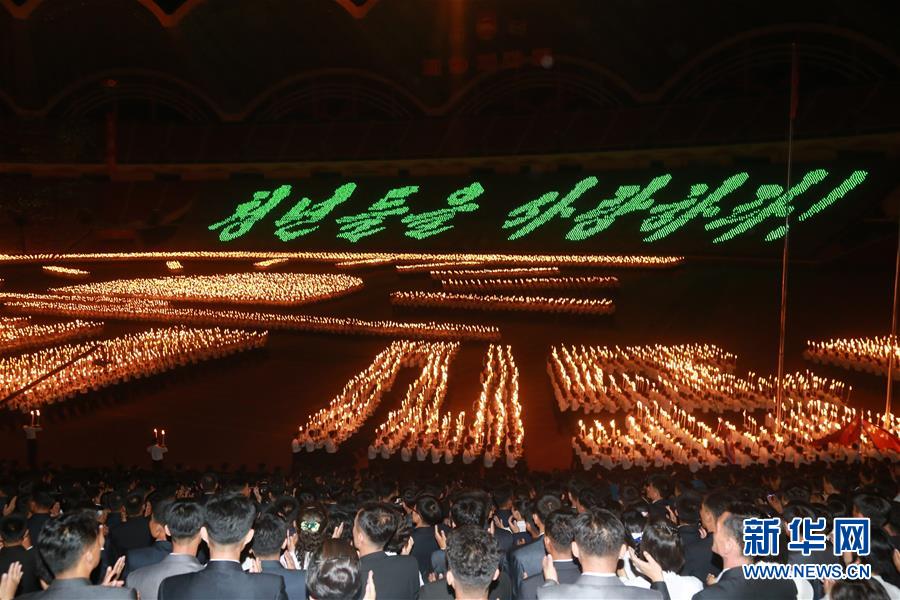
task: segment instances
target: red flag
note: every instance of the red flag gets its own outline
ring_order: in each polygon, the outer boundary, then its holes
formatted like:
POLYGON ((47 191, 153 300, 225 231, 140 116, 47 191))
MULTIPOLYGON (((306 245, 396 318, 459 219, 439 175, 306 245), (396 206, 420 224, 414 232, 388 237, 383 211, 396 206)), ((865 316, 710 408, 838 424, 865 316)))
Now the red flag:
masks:
POLYGON ((796 118, 799 100, 799 64, 797 48, 796 44, 792 44, 791 69, 790 109, 790 118, 792 121, 796 118))
POLYGON ((885 429, 867 421, 863 421, 863 427, 867 436, 871 439, 873 444, 877 449, 882 451, 887 450, 892 450, 896 452, 900 452, 900 439, 885 429))
POLYGON ((854 444, 859 444, 862 431, 862 418, 860 416, 846 427, 840 429, 813 442, 813 446, 818 447, 826 447, 829 443, 833 443, 844 446, 850 446, 854 444))

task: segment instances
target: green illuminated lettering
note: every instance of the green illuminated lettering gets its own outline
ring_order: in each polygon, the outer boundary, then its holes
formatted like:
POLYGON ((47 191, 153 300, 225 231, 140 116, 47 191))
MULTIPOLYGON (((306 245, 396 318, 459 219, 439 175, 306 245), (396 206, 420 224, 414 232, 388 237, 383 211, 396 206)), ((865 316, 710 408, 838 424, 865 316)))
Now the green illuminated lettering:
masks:
POLYGON ((290 241, 315 231, 320 225, 312 225, 318 223, 338 205, 348 200, 357 187, 355 183, 347 183, 337 188, 331 198, 313 205, 310 198, 305 197, 301 200, 275 223, 277 228, 275 234, 282 242, 290 241))
POLYGON ((537 199, 515 208, 509 212, 507 218, 502 227, 508 229, 525 224, 508 236, 507 240, 515 240, 529 234, 556 216, 564 218, 570 218, 575 209, 569 206, 589 189, 597 185, 598 181, 596 177, 590 176, 578 182, 568 194, 558 202, 554 203, 559 196, 559 192, 553 191, 544 194, 537 199), (552 204, 545 212, 541 212, 543 206, 552 204))
POLYGON ((419 190, 419 186, 406 186, 395 188, 388 191, 385 196, 370 206, 367 212, 338 218, 336 222, 341 226, 337 236, 346 239, 354 244, 364 237, 368 237, 386 229, 383 224, 387 217, 406 214, 409 210, 405 203, 407 198, 419 190))
POLYGON ((484 189, 480 183, 476 182, 468 186, 456 191, 448 197, 447 202, 449 207, 414 215, 408 215, 400 221, 408 227, 405 235, 419 240, 434 236, 453 228, 453 225, 446 225, 458 212, 472 212, 479 209, 479 205, 471 201, 483 194, 484 189))
POLYGON ((253 194, 253 199, 238 205, 232 215, 223 220, 209 226, 207 230, 214 231, 220 228, 219 239, 224 242, 231 241, 248 233, 257 222, 263 218, 272 210, 286 197, 290 194, 291 185, 283 185, 273 191, 258 191, 253 194))
POLYGON ((652 195, 667 185, 672 179, 671 174, 665 174, 655 178, 643 189, 636 185, 619 187, 613 198, 601 201, 594 209, 575 217, 576 225, 566 234, 566 239, 572 241, 582 241, 606 229, 614 223, 617 218, 629 213, 648 209, 654 202, 652 195))

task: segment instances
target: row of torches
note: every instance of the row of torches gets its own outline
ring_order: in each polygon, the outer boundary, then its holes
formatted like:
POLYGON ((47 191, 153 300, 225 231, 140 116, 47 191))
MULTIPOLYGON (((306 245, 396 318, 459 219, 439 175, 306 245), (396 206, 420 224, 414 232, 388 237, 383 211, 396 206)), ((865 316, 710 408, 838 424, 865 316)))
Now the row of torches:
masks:
POLYGON ((445 308, 470 310, 543 312, 575 314, 609 314, 614 312, 614 303, 608 299, 559 298, 553 297, 510 295, 489 295, 437 292, 395 292, 390 295, 391 303, 399 306, 445 308))
POLYGON ((410 385, 399 410, 390 411, 385 422, 378 427, 369 454, 388 458, 399 451, 408 461, 414 451, 420 460, 431 454, 433 462, 452 462, 453 458, 462 453, 464 462, 472 462, 476 456, 483 455, 486 467, 503 455, 508 466, 514 466, 522 455, 524 438, 521 405, 518 398, 518 372, 509 346, 490 345, 481 377, 482 389, 474 407, 472 421, 467 428, 465 412, 440 414, 447 391, 449 367, 459 347, 458 343, 432 343, 403 341, 393 343, 388 349, 379 354, 368 368, 351 379, 329 405, 311 416, 299 430, 300 441, 310 450, 323 449, 332 453, 362 426, 380 404, 383 394, 392 387, 399 370, 404 367, 421 368, 420 376, 410 385))
POLYGON ((267 332, 231 330, 218 328, 195 329, 180 327, 155 329, 105 340, 60 345, 0 360, 0 397, 9 397, 4 407, 22 410, 28 410, 122 382, 145 377, 185 365, 263 346, 267 340, 267 332))
POLYGON ((887 375, 890 358, 893 354, 893 378, 900 378, 900 345, 888 336, 878 337, 842 338, 825 341, 807 341, 807 347, 803 355, 808 359, 820 363, 834 364, 840 367, 866 371, 881 375, 887 375))

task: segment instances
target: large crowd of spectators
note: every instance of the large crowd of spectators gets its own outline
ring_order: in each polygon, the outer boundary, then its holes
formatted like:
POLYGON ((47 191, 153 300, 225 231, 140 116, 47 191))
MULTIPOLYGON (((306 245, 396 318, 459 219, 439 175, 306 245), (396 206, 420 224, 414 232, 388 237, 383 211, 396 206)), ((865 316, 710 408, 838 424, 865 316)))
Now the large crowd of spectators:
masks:
POLYGON ((682 466, 591 472, 529 473, 521 463, 516 469, 486 471, 479 465, 424 466, 413 470, 400 463, 374 462, 369 469, 325 469, 311 457, 295 475, 245 469, 197 472, 179 468, 150 472, 137 469, 20 471, 11 463, 0 466, 0 540, 0 600, 16 597, 42 598, 241 599, 403 599, 472 598, 514 600, 557 598, 701 598, 829 598, 834 600, 900 598, 900 505, 897 501, 900 466, 864 457, 852 462, 806 465, 801 471, 789 464, 754 465, 744 469, 728 466, 694 473, 682 466), (834 555, 830 547, 807 556, 788 548, 795 533, 783 526, 778 554, 761 558, 745 557, 742 522, 749 518, 823 518, 830 532, 836 517, 869 517, 872 543, 869 554, 834 555), (755 561, 782 563, 869 564, 873 577, 863 581, 803 579, 759 580, 745 578, 742 566, 755 561))

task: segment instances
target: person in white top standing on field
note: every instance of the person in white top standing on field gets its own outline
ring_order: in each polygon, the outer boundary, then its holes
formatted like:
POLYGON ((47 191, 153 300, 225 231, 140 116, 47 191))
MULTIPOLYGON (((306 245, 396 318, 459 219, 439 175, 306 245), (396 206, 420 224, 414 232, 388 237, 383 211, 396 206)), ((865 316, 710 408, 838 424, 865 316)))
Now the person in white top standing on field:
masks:
POLYGON ((152 466, 154 471, 162 470, 163 464, 164 454, 168 452, 168 449, 164 442, 161 442, 154 438, 152 444, 147 447, 147 451, 151 456, 152 466))

